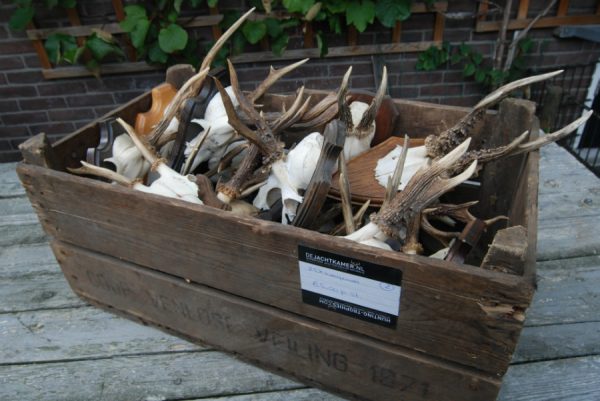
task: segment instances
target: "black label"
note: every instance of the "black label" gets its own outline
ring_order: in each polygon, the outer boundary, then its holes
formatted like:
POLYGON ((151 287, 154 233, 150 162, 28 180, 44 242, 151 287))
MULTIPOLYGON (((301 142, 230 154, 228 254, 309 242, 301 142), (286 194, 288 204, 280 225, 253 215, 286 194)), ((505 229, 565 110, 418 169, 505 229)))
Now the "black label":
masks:
MULTIPOLYGON (((336 254, 299 245, 298 250, 299 261, 311 265, 310 270, 315 266, 325 268, 352 275, 377 281, 383 290, 387 285, 401 287, 402 271, 369 262, 359 260, 336 254)), ((326 295, 306 288, 303 283, 302 298, 304 303, 389 328, 396 328, 397 314, 389 313, 389 311, 381 311, 362 305, 338 298, 336 296, 326 295)))

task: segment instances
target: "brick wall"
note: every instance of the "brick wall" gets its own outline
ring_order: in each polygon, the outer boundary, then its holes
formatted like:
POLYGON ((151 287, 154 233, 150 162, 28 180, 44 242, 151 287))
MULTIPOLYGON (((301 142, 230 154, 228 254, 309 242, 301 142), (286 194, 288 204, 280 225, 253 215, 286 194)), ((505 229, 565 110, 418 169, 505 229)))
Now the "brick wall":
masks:
MULTIPOLYGON (((8 20, 13 9, 12 1, 1 0, 0 7, 0 162, 19 160, 18 144, 33 135, 43 131, 54 140, 72 131, 161 82, 164 72, 104 76, 100 79, 91 78, 43 80, 39 62, 31 43, 23 33, 11 32, 8 27, 8 20)), ((471 80, 462 78, 460 67, 450 67, 432 72, 419 72, 415 70, 417 53, 382 55, 381 60, 388 66, 390 94, 395 97, 471 107, 484 95, 485 88, 471 80)), ((274 87, 274 91, 290 91, 303 84, 310 88, 335 88, 349 65, 354 65, 351 88, 375 89, 371 56, 312 60, 274 87)), ((528 35, 535 41, 533 52, 528 58, 528 65, 534 69, 573 64, 594 62, 600 55, 600 45, 577 39, 558 39, 552 35, 552 29, 538 29, 528 35)), ((474 23, 473 19, 457 20, 447 19, 443 38, 452 43, 468 42, 488 57, 492 57, 497 33, 473 33, 474 23)), ((79 9, 83 24, 105 22, 114 19, 111 2, 107 0, 80 1, 79 9)), ((431 40, 432 15, 415 15, 403 24, 402 36, 405 41, 431 40)), ((249 89, 267 73, 268 64, 253 63, 238 66, 240 78, 249 89)), ((360 44, 388 42, 390 32, 376 27, 372 32, 359 35, 360 44)), ((59 12, 39 15, 36 21, 41 28, 69 24, 59 12)), ((572 0, 570 12, 592 13, 596 10, 596 0, 572 0)), ((476 1, 449 1, 449 12, 475 12, 476 1)), ((218 4, 221 9, 241 7, 245 1, 222 1, 218 4)), ((210 29, 195 32, 201 38, 210 39, 210 29)), ((330 39, 331 45, 343 44, 343 37, 330 39)), ((532 8, 542 8, 544 1, 532 1, 532 8)), ((590 77, 583 77, 580 85, 587 85, 590 77)), ((301 41, 298 36, 292 42, 301 41)))

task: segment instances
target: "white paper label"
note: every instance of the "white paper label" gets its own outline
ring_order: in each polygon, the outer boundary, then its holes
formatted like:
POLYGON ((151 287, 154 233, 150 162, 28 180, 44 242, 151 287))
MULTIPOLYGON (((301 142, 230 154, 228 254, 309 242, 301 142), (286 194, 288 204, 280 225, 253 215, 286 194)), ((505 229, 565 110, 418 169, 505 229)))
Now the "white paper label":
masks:
POLYGON ((363 320, 388 327, 395 327, 400 308, 402 274, 399 270, 366 262, 354 260, 348 257, 310 248, 299 246, 299 270, 303 301, 312 305, 363 320))
POLYGON ((382 312, 398 316, 399 310, 401 290, 400 286, 387 283, 346 273, 300 261, 301 288, 305 290, 369 308, 382 312))

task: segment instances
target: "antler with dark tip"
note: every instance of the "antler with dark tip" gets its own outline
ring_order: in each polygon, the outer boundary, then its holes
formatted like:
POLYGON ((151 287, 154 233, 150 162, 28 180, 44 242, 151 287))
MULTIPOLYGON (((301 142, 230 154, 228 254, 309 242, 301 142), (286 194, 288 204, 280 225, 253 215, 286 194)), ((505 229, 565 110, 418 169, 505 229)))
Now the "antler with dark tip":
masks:
POLYGON ((267 77, 248 95, 248 99, 254 104, 259 98, 263 96, 270 87, 281 78, 285 75, 307 62, 310 58, 306 58, 297 62, 281 68, 280 69, 276 69, 271 66, 267 77))
POLYGON ((464 168, 474 160, 478 160, 480 166, 492 161, 533 151, 538 149, 549 143, 557 141, 569 135, 586 122, 594 112, 591 110, 584 113, 581 117, 562 128, 552 133, 547 134, 529 142, 523 143, 529 135, 529 131, 526 131, 507 145, 491 149, 472 150, 466 153, 455 165, 455 172, 464 168))
MULTIPOLYGON (((255 109, 252 101, 243 94, 239 86, 237 74, 232 63, 228 61, 229 74, 233 91, 238 101, 240 110, 251 120, 256 130, 251 129, 241 121, 227 93, 215 77, 215 81, 224 103, 230 125, 252 143, 248 152, 243 161, 231 179, 225 183, 219 183, 217 190, 220 199, 227 202, 240 196, 243 187, 255 169, 261 165, 263 170, 268 171, 274 163, 282 160, 284 156, 283 145, 277 138, 277 134, 284 130, 292 124, 300 119, 308 107, 310 99, 303 101, 304 88, 300 88, 293 104, 288 111, 283 113, 279 118, 269 125, 261 114, 255 109)), ((290 72, 291 68, 282 69, 290 72)), ((294 68, 301 64, 295 63, 294 68)))
POLYGON ((387 69, 384 65, 383 69, 382 78, 377 92, 375 96, 370 104, 368 108, 364 113, 359 123, 356 128, 357 131, 362 132, 368 130, 372 125, 376 118, 379 109, 387 91, 387 84, 388 80, 387 73, 387 69))
POLYGON ((178 115, 185 101, 197 95, 199 91, 202 87, 210 69, 210 66, 223 45, 256 9, 252 8, 242 16, 230 27, 226 31, 215 43, 209 51, 203 61, 199 69, 199 72, 187 81, 178 91, 174 98, 166 109, 161 119, 148 136, 150 144, 155 145, 161 142, 161 138, 166 131, 172 119, 178 115))
POLYGON ((403 251, 409 253, 418 253, 421 248, 418 242, 418 233, 423 210, 442 195, 452 189, 472 176, 477 166, 477 161, 473 161, 464 171, 453 177, 447 178, 449 172, 453 170, 454 165, 463 155, 467 150, 470 143, 470 137, 442 158, 434 162, 429 167, 420 169, 409 181, 403 191, 397 193, 392 200, 388 203, 376 214, 371 218, 371 222, 346 238, 360 242, 376 239, 382 241, 386 238, 392 238, 399 239, 403 245, 403 251))
POLYGON ((460 143, 465 140, 476 123, 482 119, 487 109, 492 106, 498 103, 515 90, 556 76, 563 72, 562 70, 552 72, 538 75, 525 78, 511 82, 499 88, 484 98, 465 116, 455 125, 438 135, 430 135, 425 140, 428 156, 434 159, 443 156, 460 143))

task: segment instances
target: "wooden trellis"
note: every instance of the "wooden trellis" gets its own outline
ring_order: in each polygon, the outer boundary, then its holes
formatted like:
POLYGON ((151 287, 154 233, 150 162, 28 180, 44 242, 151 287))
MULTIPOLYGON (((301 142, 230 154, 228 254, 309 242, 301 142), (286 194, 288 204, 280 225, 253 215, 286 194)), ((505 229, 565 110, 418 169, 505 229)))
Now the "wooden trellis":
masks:
MULTIPOLYGON (((355 56, 388 53, 421 52, 432 46, 439 46, 443 40, 444 22, 444 13, 447 9, 448 3, 440 0, 429 7, 422 3, 414 4, 411 9, 412 14, 434 13, 435 17, 432 29, 433 33, 431 41, 401 42, 402 30, 402 25, 399 21, 394 28, 390 30, 390 42, 385 44, 367 45, 358 45, 358 32, 352 27, 348 28, 347 46, 329 47, 327 57, 336 57, 355 56)), ((67 9, 67 14, 71 27, 37 29, 34 25, 30 24, 26 34, 32 41, 41 63, 43 76, 47 79, 55 79, 88 76, 93 74, 83 66, 53 66, 44 47, 43 40, 47 39, 51 34, 62 33, 74 36, 80 45, 84 43, 86 37, 98 29, 117 35, 125 33, 118 23, 113 23, 89 25, 82 25, 76 9, 67 9)), ((268 38, 260 43, 262 51, 256 52, 247 52, 234 57, 232 61, 236 63, 247 62, 267 62, 306 58, 320 58, 320 51, 315 46, 314 36, 311 24, 307 22, 304 27, 304 48, 287 50, 279 57, 269 50, 268 38)), ((136 61, 136 55, 134 47, 129 44, 125 50, 128 57, 128 62, 102 64, 99 71, 103 75, 149 71, 162 68, 150 65, 145 62, 136 61)), ((214 6, 210 11, 210 15, 199 16, 191 18, 182 18, 178 23, 187 28, 211 27, 213 36, 215 40, 222 34, 219 25, 223 18, 218 9, 214 6)), ((124 19, 123 4, 121 0, 112 0, 117 21, 124 19)), ((267 15, 255 14, 251 19, 265 19, 267 15)))
MULTIPOLYGON (((533 26, 533 28, 546 28, 567 25, 581 25, 600 24, 600 1, 597 2, 596 10, 595 14, 581 15, 569 15, 569 10, 570 0, 559 0, 556 15, 547 15, 539 19, 533 26)), ((508 21, 507 29, 512 30, 516 30, 525 29, 534 19, 536 15, 530 15, 529 9, 530 4, 530 0, 520 0, 518 3, 518 8, 516 17, 508 21)), ((483 32, 500 31, 502 24, 502 20, 489 20, 486 18, 489 8, 489 2, 486 0, 480 2, 479 11, 480 17, 477 22, 476 27, 476 32, 483 32)))

